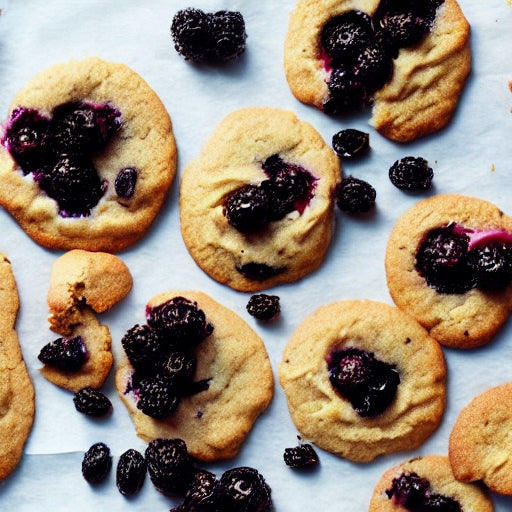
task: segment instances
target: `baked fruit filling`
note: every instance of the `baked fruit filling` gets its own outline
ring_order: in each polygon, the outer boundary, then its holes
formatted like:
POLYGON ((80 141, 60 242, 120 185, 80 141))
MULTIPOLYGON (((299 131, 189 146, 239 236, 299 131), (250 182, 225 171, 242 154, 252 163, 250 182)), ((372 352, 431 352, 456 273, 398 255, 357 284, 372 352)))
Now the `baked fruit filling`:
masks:
POLYGON ((451 223, 447 225, 433 229, 426 233, 417 250, 415 265, 417 271, 425 280, 428 285, 440 293, 457 294, 462 294, 474 288, 490 291, 503 290, 512 282, 512 233, 502 229, 479 230, 462 226, 456 223, 451 223))
POLYGON ((157 419, 163 419, 170 416, 177 408, 182 398, 208 389, 208 380, 197 382, 193 381, 196 365, 194 349, 213 332, 213 325, 208 322, 203 311, 194 303, 182 297, 175 297, 167 302, 146 310, 146 324, 134 326, 128 330, 122 339, 122 346, 133 368, 133 372, 125 393, 134 393, 137 408, 150 417, 157 419))
MULTIPOLYGON (((12 111, 10 118, 6 124, 0 141, 16 162, 24 175, 31 174, 40 189, 57 202, 60 216, 65 217, 88 216, 106 191, 108 183, 101 179, 93 162, 93 157, 103 151, 122 126, 121 112, 110 104, 96 104, 79 101, 73 101, 61 104, 54 108, 49 117, 33 108, 18 107, 12 111)), ((121 169, 116 180, 115 189, 120 198, 126 199, 133 195, 137 176, 136 168, 121 169)))
POLYGON ((411 512, 422 512, 426 511, 433 512, 462 512, 462 508, 459 502, 449 497, 432 492, 430 482, 425 478, 421 477, 412 471, 411 473, 403 473, 398 477, 393 479, 391 487, 386 490, 386 495, 398 505, 411 512))
POLYGON ((334 351, 329 356, 327 362, 330 381, 338 393, 349 401, 356 412, 363 417, 374 417, 385 411, 395 399, 397 388, 400 382, 400 376, 395 366, 379 360, 370 352, 351 347, 334 351))
POLYGON ((327 74, 328 96, 323 104, 323 110, 330 114, 340 114, 360 110, 372 104, 374 93, 385 85, 393 74, 393 61, 398 55, 400 49, 416 45, 428 34, 435 20, 437 10, 444 0, 430 0, 423 2, 417 2, 413 0, 382 0, 373 17, 361 11, 352 10, 331 19, 322 28, 320 39, 320 58, 327 74))

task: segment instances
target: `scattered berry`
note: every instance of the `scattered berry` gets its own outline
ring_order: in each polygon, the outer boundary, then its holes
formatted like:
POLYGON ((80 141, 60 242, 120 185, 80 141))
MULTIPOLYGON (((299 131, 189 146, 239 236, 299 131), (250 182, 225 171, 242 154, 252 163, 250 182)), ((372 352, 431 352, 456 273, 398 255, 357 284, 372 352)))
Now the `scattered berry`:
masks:
POLYGON ((90 387, 85 387, 76 392, 73 398, 73 400, 76 410, 84 414, 95 417, 100 417, 105 416, 112 411, 112 404, 109 398, 103 393, 97 389, 90 387))
POLYGON ((112 458, 109 447, 103 443, 99 442, 92 445, 84 455, 82 463, 82 473, 85 480, 91 484, 97 484, 105 480, 112 466, 112 458))
POLYGON ((299 469, 306 468, 310 468, 318 465, 319 461, 318 455, 311 444, 307 443, 302 443, 297 446, 292 448, 286 448, 283 456, 285 464, 290 467, 299 469))
POLYGON ((159 491, 167 495, 176 496, 184 496, 189 488, 193 480, 194 472, 185 442, 180 439, 166 439, 158 438, 151 441, 148 445, 145 452, 145 458, 149 475, 152 482, 159 491))
POLYGON ((365 153, 369 150, 369 134, 356 129, 344 129, 333 135, 332 142, 332 146, 336 154, 341 158, 352 158, 365 153))
POLYGON ((182 506, 184 511, 211 511, 216 510, 215 505, 216 501, 217 479, 214 473, 206 470, 199 469, 195 471, 191 485, 186 494, 182 506))
POLYGON ((251 296, 247 304, 246 308, 249 314, 260 320, 269 321, 278 317, 280 313, 280 299, 278 296, 265 294, 262 293, 251 296))
POLYGON ((116 484, 120 493, 126 496, 132 496, 139 492, 143 485, 147 471, 146 462, 143 455, 135 449, 129 449, 120 456, 116 471, 116 484))
POLYGON ((329 374, 331 383, 337 391, 351 403, 355 411, 362 417, 374 417, 385 411, 394 400, 400 379, 398 372, 394 366, 375 358, 374 354, 355 348, 348 348, 332 353, 328 362, 329 374))
POLYGON ((231 60, 237 57, 245 51, 245 45, 247 36, 245 28, 245 22, 240 12, 223 10, 211 15, 210 21, 213 43, 213 52, 216 58, 221 61, 226 61, 231 60))
POLYGON ((351 176, 347 176, 340 183, 336 190, 336 204, 342 211, 354 214, 365 213, 369 211, 374 207, 376 198, 376 192, 372 185, 365 181, 351 176))
POLYGON ((132 167, 126 167, 121 169, 117 175, 114 184, 115 190, 117 195, 121 198, 126 199, 130 199, 134 195, 137 178, 137 170, 132 167))
POLYGON ((74 372, 79 370, 84 364, 88 358, 88 353, 84 343, 80 336, 68 338, 59 338, 49 343, 42 348, 38 356, 38 358, 42 363, 62 371, 69 372, 74 372))
POLYGON ((405 191, 427 190, 431 188, 432 182, 434 175, 433 171, 426 160, 420 157, 416 157, 408 156, 396 161, 389 169, 389 177, 392 183, 398 188, 405 191))

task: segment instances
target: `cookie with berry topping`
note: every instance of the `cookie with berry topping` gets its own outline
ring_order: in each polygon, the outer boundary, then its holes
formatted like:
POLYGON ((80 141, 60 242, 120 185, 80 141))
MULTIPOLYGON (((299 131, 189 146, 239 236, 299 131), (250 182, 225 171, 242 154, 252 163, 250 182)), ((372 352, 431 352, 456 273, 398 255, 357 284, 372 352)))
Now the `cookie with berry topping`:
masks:
POLYGON ((25 363, 15 328, 16 320, 19 308, 19 300, 16 282, 12 270, 10 262, 5 255, 0 255, 0 303, 2 310, 2 320, 0 324, 0 397, 1 410, 0 415, 0 482, 8 477, 17 466, 22 457, 25 444, 32 428, 35 411, 35 394, 33 385, 25 363))
POLYGON ((305 319, 294 331, 285 348, 279 368, 279 379, 285 393, 291 417, 303 438, 336 455, 357 462, 369 462, 381 455, 417 448, 430 437, 438 427, 444 412, 446 399, 446 365, 441 347, 415 320, 394 306, 368 300, 348 300, 335 302, 319 308, 305 319))
POLYGON ((491 491, 512 497, 512 453, 509 434, 512 427, 512 383, 508 382, 490 388, 473 398, 460 412, 451 431, 449 439, 449 457, 454 476, 458 480, 464 482, 483 482, 491 491))
POLYGON ((237 454, 260 414, 266 409, 272 398, 274 382, 272 369, 263 341, 242 318, 204 293, 195 291, 168 291, 155 296, 146 304, 145 323, 135 325, 127 331, 122 340, 123 351, 117 367, 115 380, 117 389, 130 414, 138 436, 147 441, 159 438, 178 438, 184 440, 192 456, 205 462, 232 458, 237 454))
POLYGON ((421 324, 443 345, 454 348, 467 349, 487 344, 509 318, 512 301, 512 219, 504 214, 498 207, 487 201, 458 194, 441 194, 420 201, 401 216, 392 229, 386 248, 385 265, 388 289, 396 305, 412 316, 421 324))
POLYGON ((176 171, 176 146, 168 113, 156 93, 141 76, 124 64, 108 62, 96 57, 56 64, 33 77, 13 98, 0 138, 0 204, 13 216, 24 231, 37 243, 51 249, 76 249, 116 252, 137 242, 147 231, 163 205, 176 171))
POLYGON ((341 179, 339 160, 317 131, 309 123, 299 120, 293 112, 271 107, 254 107, 239 110, 227 115, 215 129, 199 154, 184 170, 180 191, 180 214, 183 239, 193 259, 210 277, 237 290, 246 291, 258 291, 280 284, 296 281, 318 268, 324 258, 331 239, 333 224, 333 195, 336 185, 341 179))
POLYGON ((439 510, 457 512, 468 510, 476 512, 494 512, 494 507, 488 492, 479 485, 457 481, 453 474, 448 457, 439 455, 427 455, 402 462, 385 471, 376 485, 369 506, 369 512, 393 512, 400 509, 409 510, 439 510))
POLYGON ((313 105, 329 114, 341 115, 370 108, 372 116, 370 122, 381 134, 392 140, 403 142, 412 140, 436 131, 445 126, 452 118, 471 66, 469 23, 455 0, 431 0, 424 2, 400 2, 396 0, 323 0, 319 3, 311 0, 299 0, 290 16, 284 51, 284 68, 290 90, 299 101, 313 105))

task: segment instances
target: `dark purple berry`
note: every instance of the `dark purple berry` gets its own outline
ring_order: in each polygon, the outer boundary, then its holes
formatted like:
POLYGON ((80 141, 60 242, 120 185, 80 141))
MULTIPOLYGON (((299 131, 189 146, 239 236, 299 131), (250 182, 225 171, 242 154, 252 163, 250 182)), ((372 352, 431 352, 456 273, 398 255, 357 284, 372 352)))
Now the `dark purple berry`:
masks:
POLYGON ((151 441, 148 445, 145 452, 145 458, 149 475, 152 482, 159 491, 167 495, 176 496, 184 496, 193 481, 194 469, 184 441, 180 439, 168 439, 158 438, 151 441))
POLYGON ((374 354, 355 348, 348 348, 332 353, 328 362, 329 375, 331 383, 338 392, 351 403, 354 409, 361 417, 373 417, 385 411, 394 400, 400 379, 398 372, 394 366, 375 358, 374 354))
POLYGON ((499 290, 504 288, 509 285, 512 280, 512 249, 508 244, 496 242, 482 246, 478 246, 474 248, 467 253, 467 264, 470 270, 475 276, 476 282, 476 286, 484 290, 499 290))
POLYGON ((245 45, 247 36, 245 28, 245 23, 242 14, 236 11, 231 11, 223 10, 213 13, 210 17, 210 28, 212 36, 212 49, 215 59, 222 61, 227 61, 236 58, 245 51, 245 45))
POLYGON ((265 188, 258 185, 248 184, 236 189, 227 196, 224 203, 224 214, 229 224, 242 233, 253 233, 259 231, 269 222, 271 209, 270 199, 265 188))
POLYGON ((389 168, 389 177, 394 186, 402 190, 407 191, 427 190, 431 188, 432 182, 434 175, 433 171, 426 160, 420 157, 415 157, 409 156, 398 160, 389 168))
POLYGON ((278 296, 265 294, 262 293, 251 296, 247 304, 246 308, 249 314, 259 320, 268 321, 272 320, 278 317, 280 313, 280 299, 278 296))
POLYGON ((171 34, 176 51, 186 59, 195 61, 208 60, 212 45, 208 15, 201 10, 193 8, 187 8, 178 11, 173 18, 171 26, 171 34))
POLYGON ((187 492, 182 506, 184 511, 192 512, 209 511, 213 512, 215 510, 216 498, 217 479, 214 473, 206 470, 199 469, 195 471, 190 487, 187 492))
POLYGON ((475 277, 468 266, 466 257, 469 244, 469 237, 465 234, 456 231, 454 224, 434 229, 428 232, 418 247, 415 266, 419 274, 426 280, 427 284, 440 293, 461 294, 476 286, 475 277))
POLYGON ((191 354, 179 351, 172 351, 163 366, 163 374, 177 385, 191 381, 194 375, 196 364, 196 358, 191 354))
POLYGON ((84 455, 82 462, 82 474, 86 481, 91 484, 97 484, 103 481, 107 477, 112 465, 112 458, 109 447, 103 443, 99 442, 92 445, 84 455))
POLYGON ((42 363, 62 371, 69 372, 74 372, 80 370, 87 360, 89 356, 86 348, 81 336, 76 336, 69 338, 59 338, 49 343, 42 348, 38 356, 38 358, 42 363))
POLYGON ((169 351, 168 345, 156 330, 145 324, 141 325, 137 324, 126 332, 121 341, 124 350, 131 364, 135 369, 144 371, 153 367, 156 363, 167 355, 169 351))
POLYGON ((156 329, 166 336, 174 343, 186 348, 191 348, 199 343, 213 332, 213 325, 207 321, 205 314, 196 304, 183 297, 176 297, 156 306, 146 310, 146 316, 148 324, 153 328, 156 329))
POLYGON ((130 199, 134 195, 138 174, 136 169, 132 167, 127 167, 120 170, 116 177, 114 184, 115 190, 118 197, 125 199, 130 199))
POLYGON ((323 104, 323 110, 328 114, 342 114, 351 113, 363 109, 368 103, 370 99, 368 92, 361 82, 348 70, 335 68, 331 73, 327 83, 328 87, 328 97, 323 104))
POLYGON ((353 70, 353 75, 356 81, 360 83, 369 91, 375 91, 381 88, 390 79, 393 68, 393 63, 390 55, 382 45, 375 42, 365 47, 360 53, 355 60, 353 70))
POLYGON ((46 164, 49 158, 50 150, 48 142, 48 136, 50 123, 49 119, 41 115, 37 110, 23 107, 19 107, 12 111, 9 122, 1 142, 21 168, 25 174, 42 167, 46 164))
POLYGON ((369 212, 374 207, 376 198, 376 192, 373 186, 363 180, 350 176, 346 176, 336 188, 336 203, 339 208, 346 213, 357 214, 369 212))
POLYGON ((341 158, 352 158, 366 153, 369 149, 369 134, 356 129, 344 129, 334 134, 332 140, 332 147, 336 154, 341 158))
POLYGON ((171 379, 158 374, 154 376, 142 377, 137 385, 138 395, 138 399, 136 403, 137 408, 145 414, 155 419, 163 419, 169 417, 177 408, 180 402, 178 390, 176 388, 176 383, 171 379))
POLYGON ((219 480, 217 488, 217 507, 224 512, 265 512, 271 510, 272 506, 270 494, 271 494, 270 488, 266 483, 262 475, 255 469, 248 467, 237 467, 224 472, 219 480))
POLYGON ((145 458, 141 453, 134 449, 129 449, 120 456, 117 466, 116 473, 116 484, 120 493, 126 496, 132 496, 139 492, 143 485, 147 470, 145 458))
POLYGON ((112 411, 112 404, 109 398, 103 393, 97 389, 90 387, 85 387, 76 392, 73 398, 73 400, 76 410, 84 414, 95 417, 100 417, 105 416, 112 411))
POLYGON ((462 512, 461 506, 455 499, 445 496, 437 494, 431 493, 425 501, 423 505, 422 511, 427 512, 462 512))
POLYGON ((292 448, 286 448, 283 456, 285 464, 289 467, 299 469, 316 467, 320 461, 318 455, 311 444, 307 443, 302 443, 297 446, 292 448))
POLYGON ((269 265, 262 263, 251 262, 249 263, 236 265, 236 270, 243 275, 249 279, 257 281, 264 281, 280 274, 286 271, 286 267, 273 267, 269 265))

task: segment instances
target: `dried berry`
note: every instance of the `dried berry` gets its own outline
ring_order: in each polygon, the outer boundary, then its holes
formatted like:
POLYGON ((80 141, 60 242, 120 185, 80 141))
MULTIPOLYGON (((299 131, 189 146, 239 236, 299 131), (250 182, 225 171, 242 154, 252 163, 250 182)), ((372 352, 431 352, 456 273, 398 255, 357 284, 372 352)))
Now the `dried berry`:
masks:
POLYGON ((195 472, 189 489, 186 494, 182 506, 184 511, 192 512, 193 511, 210 511, 212 512, 216 510, 216 501, 217 479, 214 473, 206 470, 198 469, 195 472))
POLYGON ((84 342, 80 336, 68 338, 59 338, 49 343, 42 348, 37 358, 43 363, 65 372, 74 372, 79 370, 85 363, 88 358, 88 354, 84 342))
POLYGON ((85 387, 76 392, 73 398, 73 400, 76 410, 84 414, 95 417, 100 417, 105 416, 112 411, 112 404, 109 398, 103 393, 97 389, 90 387, 85 387))
POLYGON ((251 296, 247 304, 246 308, 249 314, 259 320, 268 321, 277 318, 280 313, 280 299, 278 296, 265 294, 262 293, 251 296))
POLYGON ((105 480, 112 466, 112 458, 109 447, 101 442, 92 445, 84 455, 82 462, 82 473, 85 480, 91 484, 97 484, 105 480))
POLYGON ((152 482, 159 491, 165 494, 173 496, 184 496, 190 487, 194 474, 194 470, 184 441, 180 439, 166 439, 158 438, 151 441, 148 445, 145 452, 145 458, 149 475, 152 482))
POLYGON ((311 444, 307 443, 302 443, 297 446, 292 448, 286 448, 283 456, 285 464, 289 467, 299 469, 315 467, 319 463, 319 459, 318 455, 311 444))
POLYGON ((433 171, 426 160, 420 157, 416 157, 408 156, 396 161, 389 169, 389 177, 392 183, 398 188, 405 191, 427 190, 430 189, 434 175, 433 171))
POLYGON ((333 135, 332 142, 332 147, 336 154, 341 158, 352 158, 363 154, 367 152, 369 148, 369 134, 356 129, 344 129, 333 135))
POLYGON ((117 175, 114 184, 115 190, 117 195, 121 198, 126 199, 130 199, 134 195, 137 178, 138 174, 136 169, 132 167, 126 167, 121 169, 117 175))
POLYGON ((145 458, 141 453, 134 449, 129 449, 120 456, 116 471, 116 484, 120 493, 126 496, 131 496, 139 492, 143 485, 147 469, 145 458))
POLYGON ((365 213, 369 211, 374 207, 376 198, 376 192, 372 185, 365 181, 351 176, 346 176, 341 182, 336 191, 336 204, 342 211, 354 214, 365 213))

